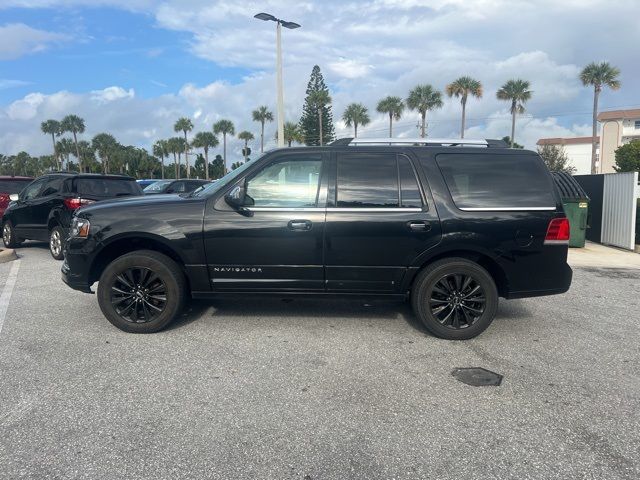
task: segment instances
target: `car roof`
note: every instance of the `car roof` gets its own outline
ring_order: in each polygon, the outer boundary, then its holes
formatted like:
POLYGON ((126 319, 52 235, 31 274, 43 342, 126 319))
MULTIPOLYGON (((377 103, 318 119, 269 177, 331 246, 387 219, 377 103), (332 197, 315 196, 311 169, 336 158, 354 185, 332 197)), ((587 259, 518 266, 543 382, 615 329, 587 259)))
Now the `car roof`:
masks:
POLYGON ((70 178, 95 179, 115 179, 130 180, 134 181, 137 180, 133 177, 125 175, 113 174, 96 174, 88 173, 66 172, 51 172, 43 174, 43 176, 62 176, 70 178))

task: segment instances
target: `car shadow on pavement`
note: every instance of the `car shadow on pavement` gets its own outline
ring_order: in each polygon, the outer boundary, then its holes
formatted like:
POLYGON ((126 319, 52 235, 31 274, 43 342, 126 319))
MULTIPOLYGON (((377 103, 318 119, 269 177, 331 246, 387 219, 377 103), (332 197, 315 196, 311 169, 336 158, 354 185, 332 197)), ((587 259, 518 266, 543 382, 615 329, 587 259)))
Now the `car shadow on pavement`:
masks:
POLYGON ((364 323, 373 320, 403 321, 420 333, 429 334, 412 312, 409 302, 372 300, 340 299, 284 298, 257 297, 230 297, 221 298, 211 301, 193 300, 189 303, 181 317, 172 323, 167 329, 177 329, 196 321, 206 321, 207 317, 206 312, 213 307, 212 317, 238 318, 238 322, 245 318, 276 318, 284 321, 294 319, 303 323, 308 320, 318 321, 318 319, 324 320, 329 324, 342 321, 360 321, 364 323))

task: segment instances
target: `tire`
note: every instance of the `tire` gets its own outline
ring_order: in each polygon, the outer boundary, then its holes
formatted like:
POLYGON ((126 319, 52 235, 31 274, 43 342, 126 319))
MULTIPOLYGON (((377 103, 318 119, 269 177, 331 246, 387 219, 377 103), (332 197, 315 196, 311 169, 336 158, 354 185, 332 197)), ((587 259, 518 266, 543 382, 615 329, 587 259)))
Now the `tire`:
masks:
POLYGON ((49 233, 49 246, 50 252, 53 258, 57 260, 64 260, 64 232, 60 226, 55 226, 49 233))
POLYGON ((11 221, 7 220, 2 226, 2 234, 3 242, 6 248, 15 248, 19 247, 23 240, 23 239, 15 237, 15 231, 11 221))
POLYGON ((100 277, 97 292, 99 305, 107 320, 123 331, 131 333, 153 333, 162 330, 179 315, 183 307, 187 289, 184 275, 180 267, 169 257, 154 251, 140 250, 118 257, 108 265, 100 277))
POLYGON ((498 292, 494 281, 490 274, 478 264, 463 258, 449 258, 435 262, 424 269, 418 276, 412 288, 411 301, 414 312, 429 332, 440 338, 451 340, 463 340, 473 338, 483 332, 491 323, 496 316, 498 301, 498 292))

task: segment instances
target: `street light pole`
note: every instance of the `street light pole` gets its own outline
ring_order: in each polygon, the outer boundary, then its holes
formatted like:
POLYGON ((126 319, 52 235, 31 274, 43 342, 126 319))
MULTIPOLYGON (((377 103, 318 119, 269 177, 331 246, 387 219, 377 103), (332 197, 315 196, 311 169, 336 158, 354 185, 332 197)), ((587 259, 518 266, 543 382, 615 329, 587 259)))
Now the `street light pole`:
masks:
POLYGON ((259 13, 253 17, 265 21, 275 21, 277 26, 276 29, 276 66, 277 110, 277 139, 278 147, 284 147, 285 143, 284 136, 284 109, 283 74, 281 39, 281 27, 283 26, 289 29, 301 28, 299 24, 279 19, 272 15, 267 13, 259 13))
POLYGON ((276 76, 277 88, 277 126, 278 130, 277 137, 277 144, 280 149, 285 146, 284 136, 284 104, 283 81, 283 73, 281 39, 281 22, 278 20, 276 30, 276 40, 277 44, 276 61, 276 68, 277 72, 276 76))

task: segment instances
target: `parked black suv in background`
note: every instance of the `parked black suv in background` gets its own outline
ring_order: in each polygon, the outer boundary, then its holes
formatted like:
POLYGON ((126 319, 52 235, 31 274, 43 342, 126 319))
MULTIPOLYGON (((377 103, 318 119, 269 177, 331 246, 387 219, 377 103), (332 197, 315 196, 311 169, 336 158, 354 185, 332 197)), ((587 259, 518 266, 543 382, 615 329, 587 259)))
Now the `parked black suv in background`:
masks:
POLYGON ((2 218, 2 233, 5 246, 12 249, 26 239, 48 241, 52 256, 60 261, 63 257, 63 243, 68 234, 74 211, 81 207, 97 201, 119 197, 142 195, 142 191, 134 178, 128 176, 63 173, 53 173, 39 177, 22 190, 17 200, 8 206, 2 218))
POLYGON ((145 195, 159 194, 184 193, 189 193, 204 185, 210 183, 209 181, 196 179, 184 179, 180 180, 160 180, 146 186, 143 191, 145 195))
POLYGON ((123 331, 146 333, 160 330, 177 316, 187 295, 198 299, 228 294, 315 295, 360 295, 411 300, 415 313, 431 333, 446 339, 472 338, 488 327, 496 314, 498 297, 513 298, 564 293, 570 286, 572 272, 566 261, 570 229, 551 176, 540 157, 532 151, 508 149, 501 141, 398 139, 344 139, 324 147, 288 148, 271 151, 191 195, 147 197, 104 202, 81 209, 75 218, 62 269, 63 280, 73 288, 86 292, 98 280, 98 302, 107 319, 123 331))

